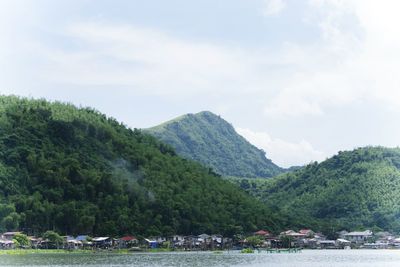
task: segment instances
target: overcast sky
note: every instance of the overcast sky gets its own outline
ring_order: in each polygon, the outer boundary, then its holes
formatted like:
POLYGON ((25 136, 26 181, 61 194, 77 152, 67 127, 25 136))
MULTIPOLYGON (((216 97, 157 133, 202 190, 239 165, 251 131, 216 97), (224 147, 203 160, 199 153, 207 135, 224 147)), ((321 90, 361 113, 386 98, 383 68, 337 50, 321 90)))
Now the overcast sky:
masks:
POLYGON ((0 0, 0 93, 71 102, 77 105, 91 106, 135 128, 149 127, 183 114, 208 110, 220 115, 228 121, 251 142, 266 151, 268 157, 281 166, 301 165, 315 160, 320 161, 342 150, 369 145, 399 146, 400 139, 400 1, 394 0, 208 0, 197 1, 179 0, 107 0, 34 0, 30 1, 0 0))

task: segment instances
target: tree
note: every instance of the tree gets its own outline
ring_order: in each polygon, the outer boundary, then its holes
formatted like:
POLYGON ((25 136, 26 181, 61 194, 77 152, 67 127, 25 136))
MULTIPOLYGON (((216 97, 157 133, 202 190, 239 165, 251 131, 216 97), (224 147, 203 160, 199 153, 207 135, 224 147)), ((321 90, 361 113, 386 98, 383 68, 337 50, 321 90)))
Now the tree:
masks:
POLYGON ((13 238, 13 240, 16 246, 21 247, 28 247, 32 244, 31 243, 27 235, 21 233, 17 233, 13 238))
POLYGON ((15 211, 15 209, 14 205, 10 204, 0 204, 0 231, 12 231, 17 229, 19 225, 19 221, 20 217, 15 211))
POLYGON ((64 243, 63 242, 63 238, 57 233, 53 231, 46 231, 42 236, 44 240, 48 240, 48 242, 54 245, 58 248, 59 248, 60 244, 64 243))
POLYGON ((80 109, 68 104, 46 102, 45 100, 34 100, 0 96, 0 231, 24 229, 30 233, 43 233, 49 229, 61 233, 76 235, 85 234, 115 236, 130 233, 145 235, 199 234, 203 232, 218 233, 226 235, 253 231, 257 228, 266 227, 272 231, 277 229, 277 219, 269 209, 234 185, 199 164, 177 156, 172 148, 140 130, 132 130, 112 119, 91 109, 80 109))
POLYGON ((1 221, 1 223, 6 230, 9 231, 13 231, 18 229, 20 216, 18 213, 14 212, 12 212, 1 221))
POLYGON ((252 247, 257 247, 263 244, 264 242, 263 238, 260 236, 251 236, 246 238, 247 243, 252 247))

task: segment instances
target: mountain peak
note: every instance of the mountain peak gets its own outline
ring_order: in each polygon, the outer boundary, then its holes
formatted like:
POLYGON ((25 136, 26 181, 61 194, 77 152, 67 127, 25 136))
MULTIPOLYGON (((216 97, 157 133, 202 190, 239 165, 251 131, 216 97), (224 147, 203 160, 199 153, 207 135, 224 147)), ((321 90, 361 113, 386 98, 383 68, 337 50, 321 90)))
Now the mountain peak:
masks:
POLYGON ((146 130, 153 135, 174 147, 177 153, 185 157, 199 162, 213 169, 219 174, 227 176, 250 177, 272 177, 282 172, 282 169, 265 157, 265 152, 257 148, 237 133, 232 125, 219 116, 209 111, 203 111, 193 114, 187 114, 166 122, 162 124, 146 130))
POLYGON ((140 131, 130 129, 117 121, 89 108, 79 108, 66 104, 14 97, 0 97, 0 211, 0 232, 22 230, 29 234, 36 233, 40 234, 50 229, 58 232, 76 235, 84 233, 100 236, 110 235, 115 236, 131 233, 146 236, 183 234, 218 233, 232 235, 243 231, 247 232, 254 231, 256 227, 275 226, 277 219, 259 202, 228 182, 220 178, 199 164, 177 156, 173 150, 153 137, 140 131))
POLYGON ((200 112, 193 114, 196 116, 208 116, 219 117, 221 116, 217 115, 214 113, 210 111, 200 111, 200 112))

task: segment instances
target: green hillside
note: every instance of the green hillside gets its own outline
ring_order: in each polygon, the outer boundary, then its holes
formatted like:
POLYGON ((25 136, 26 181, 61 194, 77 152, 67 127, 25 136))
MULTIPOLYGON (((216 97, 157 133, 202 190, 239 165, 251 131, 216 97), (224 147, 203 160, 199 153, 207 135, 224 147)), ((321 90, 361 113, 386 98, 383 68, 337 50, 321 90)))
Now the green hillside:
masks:
POLYGON ((287 215, 287 224, 302 227, 312 227, 328 231, 344 229, 353 229, 369 227, 373 227, 400 232, 400 148, 367 147, 357 149, 353 151, 339 152, 339 154, 319 164, 314 163, 292 173, 285 174, 270 180, 233 180, 240 186, 266 202, 270 207, 287 215))
POLYGON ((64 234, 80 234, 111 235, 131 233, 141 235, 215 233, 231 234, 243 231, 251 231, 263 227, 274 229, 276 221, 264 207, 256 200, 200 165, 177 156, 172 148, 158 141, 153 137, 138 130, 131 130, 117 121, 89 108, 77 108, 69 104, 51 103, 44 100, 33 100, 1 96, 0 101, 0 231, 17 229, 36 234, 41 233, 49 229, 58 231, 64 234))
POLYGON ((225 176, 248 177, 271 177, 281 173, 283 170, 265 157, 265 152, 252 145, 235 131, 232 125, 213 113, 205 111, 195 114, 188 114, 147 130, 151 134, 174 147, 177 153, 183 157, 197 161, 211 168, 218 173, 225 176))

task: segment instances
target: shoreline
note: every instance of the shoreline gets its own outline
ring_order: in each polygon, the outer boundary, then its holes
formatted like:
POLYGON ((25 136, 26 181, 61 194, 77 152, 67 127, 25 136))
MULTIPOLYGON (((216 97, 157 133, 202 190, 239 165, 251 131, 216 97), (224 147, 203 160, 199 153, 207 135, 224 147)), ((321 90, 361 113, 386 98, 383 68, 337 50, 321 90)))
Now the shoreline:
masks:
POLYGON ((190 252, 211 252, 215 253, 220 252, 227 251, 229 250, 214 250, 194 251, 196 250, 188 251, 189 250, 166 249, 160 248, 162 249, 150 249, 136 250, 124 249, 102 250, 94 250, 76 249, 72 250, 60 249, 12 249, 0 250, 0 255, 16 255, 39 254, 129 254, 150 253, 164 253, 177 252, 181 253, 190 252))
MULTIPOLYGON (((0 250, 0 256, 7 255, 27 255, 42 254, 57 255, 76 254, 74 255, 83 254, 111 254, 115 255, 122 254, 139 254, 146 253, 144 254, 163 253, 169 253, 173 252, 178 253, 194 253, 192 252, 204 253, 206 252, 216 254, 221 254, 225 252, 229 253, 230 252, 237 251, 239 254, 241 250, 193 250, 189 251, 185 250, 159 249, 151 249, 138 251, 134 251, 127 249, 103 250, 84 250, 78 249, 74 250, 56 249, 8 249, 6 250, 0 250)), ((400 251, 400 249, 387 248, 385 249, 371 249, 366 248, 362 249, 350 249, 353 250, 359 250, 363 251, 367 250, 372 251, 400 251)), ((341 251, 344 249, 301 249, 301 251, 341 251)), ((259 251, 255 250, 253 254, 271 254, 266 250, 261 250, 259 251)))

